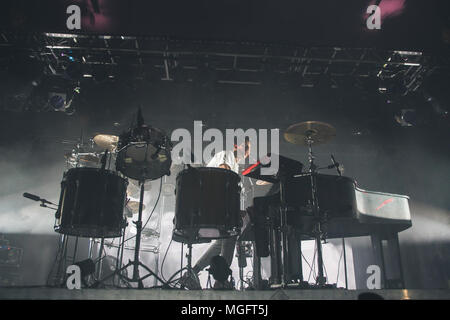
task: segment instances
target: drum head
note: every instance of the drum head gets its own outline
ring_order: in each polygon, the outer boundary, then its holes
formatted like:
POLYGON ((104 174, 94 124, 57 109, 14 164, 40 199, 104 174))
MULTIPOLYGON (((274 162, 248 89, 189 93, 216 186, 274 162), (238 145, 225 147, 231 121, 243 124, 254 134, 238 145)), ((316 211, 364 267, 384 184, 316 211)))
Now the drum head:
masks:
POLYGON ((164 149, 159 148, 151 144, 144 142, 138 142, 136 143, 132 143, 123 148, 118 155, 116 164, 118 172, 119 171, 129 178, 137 180, 154 180, 170 173, 171 161, 170 152, 164 149))

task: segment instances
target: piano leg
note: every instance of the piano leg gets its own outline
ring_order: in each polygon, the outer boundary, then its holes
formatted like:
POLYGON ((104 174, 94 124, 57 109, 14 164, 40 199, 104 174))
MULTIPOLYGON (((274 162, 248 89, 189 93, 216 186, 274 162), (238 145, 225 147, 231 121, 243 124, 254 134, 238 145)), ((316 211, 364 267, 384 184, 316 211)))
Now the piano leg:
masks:
POLYGON ((389 253, 392 260, 397 262, 397 271, 398 279, 390 281, 389 286, 393 288, 404 289, 405 287, 401 257, 399 242, 398 235, 397 233, 393 233, 387 240, 387 248, 389 253))
MULTIPOLYGON (((345 238, 342 238, 342 246, 344 262, 344 268, 345 284, 345 288, 348 289, 348 279, 347 268, 346 253, 345 242, 345 238)), ((337 286, 337 283, 336 284, 337 286)))
POLYGON ((258 255, 255 242, 253 242, 253 266, 252 264, 253 272, 253 285, 256 290, 261 290, 262 286, 261 281, 262 281, 261 274, 261 259, 258 255))
POLYGON ((281 236, 280 232, 277 227, 272 227, 270 233, 270 252, 271 270, 270 285, 281 285, 281 269, 282 265, 281 260, 281 236))
POLYGON ((382 279, 382 288, 387 289, 400 289, 405 287, 401 259, 399 242, 397 233, 386 235, 372 234, 371 237, 372 247, 374 252, 376 264, 380 267, 382 279), (388 272, 390 275, 395 274, 397 278, 388 277, 388 272), (386 253, 385 251, 383 245, 384 239, 386 242, 386 253), (389 263, 387 265, 385 257, 387 255, 389 263))
POLYGON ((302 267, 301 246, 301 241, 293 229, 294 228, 289 228, 288 237, 288 254, 289 252, 288 261, 288 277, 287 277, 290 282, 294 281, 295 282, 299 281, 301 284, 303 281, 302 267))

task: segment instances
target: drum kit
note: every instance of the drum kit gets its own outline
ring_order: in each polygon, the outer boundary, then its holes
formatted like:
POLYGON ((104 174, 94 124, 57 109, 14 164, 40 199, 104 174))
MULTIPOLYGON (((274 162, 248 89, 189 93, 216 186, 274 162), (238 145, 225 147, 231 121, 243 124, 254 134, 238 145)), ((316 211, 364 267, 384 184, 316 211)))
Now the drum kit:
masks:
MULTIPOLYGON (((134 282, 138 283, 138 288, 143 288, 142 280, 151 275, 164 284, 163 280, 145 265, 139 261, 139 254, 143 229, 142 222, 142 214, 145 207, 143 202, 144 192, 149 190, 150 184, 146 182, 158 179, 170 174, 171 161, 170 154, 172 147, 171 142, 162 130, 144 125, 140 109, 138 115, 138 126, 132 128, 118 136, 107 134, 96 134, 87 144, 82 141, 76 144, 73 150, 65 155, 68 170, 64 174, 61 184, 61 191, 58 209, 56 213, 55 231, 64 236, 71 236, 95 239, 101 239, 101 252, 106 238, 123 237, 127 223, 126 218, 138 214, 137 221, 133 221, 135 233, 135 248, 134 260, 106 278, 117 275, 123 278, 127 283, 134 282), (139 277, 139 266, 150 272, 146 277, 139 277), (130 279, 124 272, 129 266, 133 266, 133 274, 130 279), (130 201, 128 196, 139 197, 139 201, 130 201), (111 166, 111 162, 115 162, 115 171, 111 166)), ((144 229, 144 237, 151 233, 148 229, 144 229)), ((97 281, 97 285, 108 279, 97 281)))
MULTIPOLYGON (((70 236, 100 239, 103 248, 105 238, 115 238, 124 236, 128 218, 137 213, 138 217, 131 229, 135 235, 134 248, 134 259, 105 278, 96 282, 95 287, 114 276, 118 276, 128 283, 135 282, 139 288, 143 288, 143 279, 153 275, 165 288, 168 284, 139 260, 139 252, 141 248, 141 238, 159 236, 157 231, 142 228, 142 220, 144 191, 150 191, 150 181, 158 179, 170 174, 173 167, 171 157, 172 143, 162 130, 145 125, 139 109, 137 126, 132 128, 118 136, 107 134, 96 134, 88 143, 78 142, 71 152, 65 154, 68 169, 63 175, 59 202, 56 214, 55 231, 65 238, 70 236), (143 268, 149 273, 143 277, 139 275, 139 267, 143 268), (132 276, 128 277, 125 270, 133 266, 132 276), (139 201, 131 201, 128 196, 139 197, 139 201), (115 162, 115 168, 111 168, 111 162, 115 162)), ((204 167, 193 167, 188 164, 177 175, 174 190, 176 198, 174 224, 172 236, 173 240, 187 244, 189 249, 187 269, 191 273, 192 244, 209 242, 212 240, 239 236, 242 226, 241 209, 241 179, 239 175, 227 169, 204 167)), ((293 125, 286 130, 284 137, 288 142, 308 147, 309 169, 307 174, 310 179, 313 211, 318 216, 317 195, 315 175, 317 169, 312 151, 312 146, 330 141, 335 135, 335 129, 329 124, 313 121, 293 125)), ((286 243, 287 235, 283 233, 286 225, 286 181, 280 176, 282 251, 283 260, 287 259, 286 243)), ((318 248, 319 283, 323 283, 321 244, 321 218, 316 226, 316 240, 318 248)), ((259 186, 270 185, 275 181, 261 177, 255 184, 259 186)))

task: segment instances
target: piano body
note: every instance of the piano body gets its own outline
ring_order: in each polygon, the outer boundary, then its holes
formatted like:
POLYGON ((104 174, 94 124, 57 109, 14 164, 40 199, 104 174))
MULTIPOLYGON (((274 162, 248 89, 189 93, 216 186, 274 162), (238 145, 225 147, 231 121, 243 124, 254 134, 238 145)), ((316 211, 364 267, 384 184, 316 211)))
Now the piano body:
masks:
MULTIPOLYGON (((382 283, 385 288, 403 288, 404 284, 398 238, 398 233, 412 226, 408 196, 365 190, 359 187, 354 179, 342 176, 321 174, 316 173, 317 198, 319 207, 324 223, 325 239, 370 236, 376 262, 382 273, 382 283), (386 265, 384 257, 386 253, 390 256, 397 257, 397 266, 390 266, 397 270, 397 279, 387 279, 386 265), (383 241, 387 241, 387 246, 383 247, 383 241)), ((268 196, 254 198, 252 211, 252 230, 247 233, 243 232, 243 236, 255 240, 256 253, 260 257, 266 257, 270 255, 275 265, 280 254, 279 235, 280 202, 279 183, 276 183, 268 196)), ((317 220, 313 213, 311 203, 312 198, 311 185, 311 178, 309 174, 300 174, 289 175, 285 183, 285 195, 287 210, 287 225, 296 233, 297 239, 304 240, 313 239, 313 230, 317 220)), ((247 176, 261 179, 268 179, 258 174, 258 168, 254 167, 252 171, 245 172, 247 176)), ((271 277, 276 283, 279 279, 279 268, 275 267, 271 277)), ((270 181, 275 182, 277 177, 267 177, 270 181)))

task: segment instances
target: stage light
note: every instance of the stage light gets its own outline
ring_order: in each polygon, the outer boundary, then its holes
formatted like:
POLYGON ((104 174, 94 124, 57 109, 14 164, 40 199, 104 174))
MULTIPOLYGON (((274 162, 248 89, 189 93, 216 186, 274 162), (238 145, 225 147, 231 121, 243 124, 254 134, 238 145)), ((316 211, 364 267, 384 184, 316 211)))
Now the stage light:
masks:
POLYGON ((64 111, 65 107, 66 98, 66 94, 62 93, 55 93, 51 92, 50 94, 49 92, 49 103, 54 110, 57 111, 64 111))
POLYGON ((59 75, 46 76, 41 83, 35 87, 30 98, 30 110, 40 112, 46 112, 50 111, 63 112, 69 115, 75 114, 74 99, 78 93, 79 94, 81 89, 78 85, 78 83, 59 75))
POLYGON ((67 93, 63 92, 49 92, 49 96, 48 103, 51 108, 53 108, 54 111, 63 112, 69 115, 71 115, 75 113, 75 109, 72 104, 75 94, 76 94, 80 93, 80 89, 79 87, 75 87, 72 91, 70 97, 67 93))

